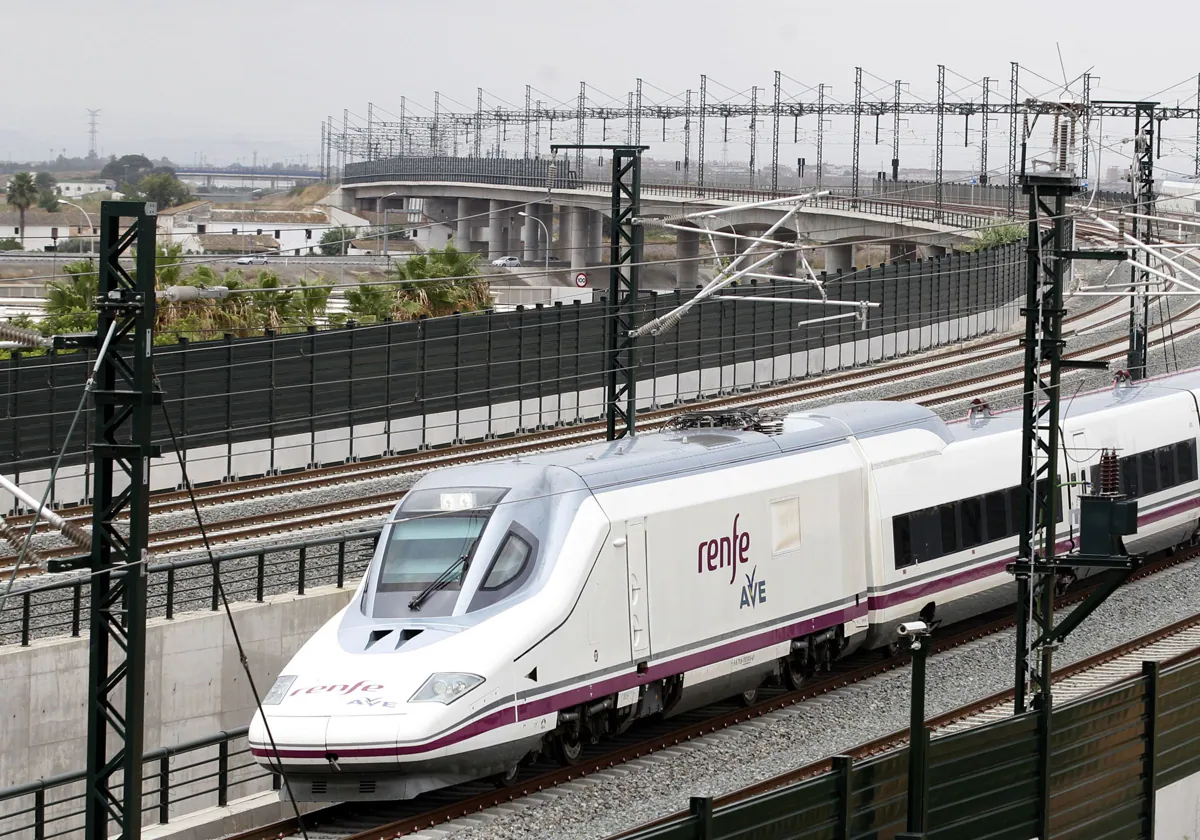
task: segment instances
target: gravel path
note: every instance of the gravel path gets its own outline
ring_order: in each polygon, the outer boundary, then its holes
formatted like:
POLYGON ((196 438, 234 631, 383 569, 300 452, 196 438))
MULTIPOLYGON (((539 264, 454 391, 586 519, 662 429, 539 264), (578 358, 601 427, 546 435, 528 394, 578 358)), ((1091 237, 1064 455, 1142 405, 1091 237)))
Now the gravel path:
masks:
MULTIPOLYGON (((467 820, 437 827, 459 840, 584 840, 602 838, 662 816, 687 809, 689 796, 713 796, 727 793, 907 727, 911 670, 905 667, 765 717, 655 754, 578 782, 520 800, 503 811, 486 812, 485 822, 470 828, 467 820)), ((1105 650, 1200 611, 1200 563, 1192 561, 1133 584, 1119 591, 1058 649, 1056 665, 1067 664, 1105 650)), ((1015 633, 1007 631, 930 658, 927 677, 927 710, 932 717, 1011 686, 1015 633)))

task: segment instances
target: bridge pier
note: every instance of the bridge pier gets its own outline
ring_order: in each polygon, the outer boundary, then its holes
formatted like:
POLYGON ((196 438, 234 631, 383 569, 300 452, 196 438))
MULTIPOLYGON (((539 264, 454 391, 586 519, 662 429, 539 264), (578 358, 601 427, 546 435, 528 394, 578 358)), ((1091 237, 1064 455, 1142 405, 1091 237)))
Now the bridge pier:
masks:
MULTIPOLYGON (((790 277, 796 277, 798 258, 797 250, 778 248, 776 257, 771 266, 771 273, 781 276, 790 277)), ((775 232, 773 237, 776 241, 792 243, 797 242, 797 234, 793 231, 782 229, 775 232)))
POLYGON ((559 205, 557 213, 558 244, 555 255, 559 259, 566 261, 571 260, 571 228, 572 208, 565 205, 559 205))
POLYGON ((947 253, 948 249, 944 246, 932 245, 927 245, 926 247, 929 258, 933 258, 944 257, 947 253))
POLYGON ((571 230, 570 236, 571 248, 570 264, 573 272, 584 269, 588 265, 589 245, 589 219, 591 212, 585 208, 576 207, 572 209, 570 226, 571 230))
POLYGON ((676 255, 675 290, 681 290, 694 289, 698 285, 699 271, 700 233, 694 229, 686 231, 682 230, 676 231, 676 255))
POLYGON ((849 272, 854 270, 854 247, 853 243, 829 245, 825 246, 825 272, 832 275, 838 271, 849 272))
POLYGON ((472 200, 465 198, 458 198, 456 209, 456 223, 454 243, 457 251, 467 253, 471 251, 471 230, 472 220, 467 218, 472 215, 472 200))
POLYGON ((544 259, 547 255, 553 256, 554 209, 552 204, 540 204, 535 206, 541 220, 545 226, 544 231, 540 226, 538 230, 540 247, 543 252, 539 255, 544 259))
POLYGON ((494 260, 507 255, 505 252, 507 247, 504 222, 507 209, 504 202, 497 200, 490 200, 488 221, 489 233, 488 260, 494 260))
POLYGON ((510 205, 507 209, 505 219, 505 227, 508 242, 506 256, 515 256, 520 258, 522 254, 522 246, 521 217, 517 215, 520 209, 520 205, 510 205))
POLYGON ((907 242, 889 244, 889 263, 897 263, 907 261, 916 261, 918 257, 916 244, 907 242))
POLYGON ((539 260, 539 239, 541 235, 541 230, 538 222, 541 215, 540 209, 541 205, 531 205, 524 210, 528 215, 524 217, 523 234, 523 250, 522 261, 527 265, 535 265, 539 260))
POLYGON ((588 221, 589 233, 588 240, 589 244, 587 264, 594 267, 604 263, 603 244, 603 224, 604 216, 601 211, 593 210, 588 213, 588 221))

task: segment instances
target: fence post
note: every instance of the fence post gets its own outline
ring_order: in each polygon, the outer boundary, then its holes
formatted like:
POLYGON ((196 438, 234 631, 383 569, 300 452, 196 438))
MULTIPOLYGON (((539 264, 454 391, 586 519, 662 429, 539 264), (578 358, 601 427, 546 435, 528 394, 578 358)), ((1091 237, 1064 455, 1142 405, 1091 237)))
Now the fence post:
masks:
POLYGON ((264 599, 265 581, 265 550, 258 552, 257 559, 256 590, 256 601, 262 603, 264 599))
POLYGON ((1142 672, 1146 679, 1145 698, 1146 731, 1144 760, 1146 837, 1154 838, 1155 832, 1157 749, 1157 720, 1159 704, 1159 689, 1160 663, 1156 661, 1143 661, 1142 672))
POLYGON ((303 544, 299 551, 298 574, 298 595, 305 595, 305 580, 307 548, 307 544, 303 544))
POLYGON ((233 466, 233 454, 232 450, 234 418, 234 380, 233 335, 229 333, 224 333, 224 340, 226 347, 226 386, 225 391, 226 413, 226 432, 225 436, 226 458, 225 481, 235 481, 233 466))
POLYGON ((215 612, 219 607, 219 594, 220 584, 219 586, 220 565, 219 561, 212 561, 212 588, 210 609, 215 612))
POLYGON ((839 821, 837 837, 841 840, 850 840, 852 835, 851 828, 853 814, 852 799, 852 782, 853 760, 850 755, 839 755, 832 758, 832 767, 838 778, 839 812, 839 821))
POLYGON ((82 584, 77 582, 73 585, 72 614, 72 626, 71 635, 74 637, 80 637, 81 615, 82 584))
POLYGON ((45 840, 45 789, 40 789, 35 792, 34 817, 34 840, 45 840))
POLYGON ((159 770, 159 823, 164 824, 169 822, 170 786, 170 769, 169 756, 164 756, 160 759, 159 770))
POLYGON ((697 840, 710 840, 713 836, 712 830, 713 810, 713 801, 711 797, 690 797, 689 810, 690 815, 696 818, 695 822, 696 830, 693 836, 697 840))
POLYGON ((21 642, 21 646, 29 646, 30 640, 31 606, 31 595, 26 591, 22 596, 21 642))
POLYGON ((269 474, 275 474, 276 470, 275 435, 276 407, 276 389, 277 385, 276 368, 276 330, 268 329, 263 332, 268 342, 269 352, 269 362, 268 375, 269 379, 268 402, 268 436, 270 443, 269 474))
POLYGON ((166 617, 169 621, 174 618, 174 610, 173 601, 175 585, 175 566, 169 566, 167 572, 166 607, 166 617))
POLYGON ((222 740, 218 746, 218 807, 225 807, 228 802, 228 774, 229 740, 222 740))
POLYGON ((343 588, 344 584, 345 561, 346 541, 343 539, 338 545, 337 581, 337 588, 343 588))

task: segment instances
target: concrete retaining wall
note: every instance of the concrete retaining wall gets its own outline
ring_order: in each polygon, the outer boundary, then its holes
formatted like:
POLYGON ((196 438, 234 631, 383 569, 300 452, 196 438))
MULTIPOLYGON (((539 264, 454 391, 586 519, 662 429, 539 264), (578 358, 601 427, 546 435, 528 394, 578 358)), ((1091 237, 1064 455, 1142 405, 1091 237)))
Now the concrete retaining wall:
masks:
MULTIPOLYGON (((0 649, 0 789, 85 768, 86 718, 89 642, 85 637, 35 641, 28 647, 6 646, 0 649)), ((224 611, 187 614, 173 620, 153 619, 148 625, 145 730, 145 750, 176 744, 249 724, 255 705, 224 611)), ((286 662, 319 627, 349 601, 353 590, 327 587, 306 594, 273 596, 265 604, 235 603, 231 607, 258 691, 265 694, 286 662)), ((172 809, 172 817, 216 805, 216 793, 193 798, 172 809)), ((271 788, 269 782, 258 780, 232 785, 230 800, 271 788)), ((216 756, 216 747, 188 753, 171 760, 176 767, 216 756)), ((20 802, 0 804, 0 834, 10 827, 3 817, 20 806, 20 802)), ((171 784, 175 788, 189 779, 188 773, 173 773, 171 784)), ((247 763, 247 755, 230 760, 231 769, 247 763)), ((157 790, 157 778, 147 778, 144 790, 157 790)), ((214 772, 211 763, 190 775, 214 772)), ((80 822, 74 818, 59 827, 62 831, 80 822)), ((145 815, 148 825, 156 822, 155 812, 145 815)), ((242 769, 233 778, 243 779, 251 773, 242 769)), ((59 812, 78 809, 77 801, 59 812)), ((215 781, 194 787, 215 787, 215 781)), ((62 799, 58 791, 48 801, 62 799)))

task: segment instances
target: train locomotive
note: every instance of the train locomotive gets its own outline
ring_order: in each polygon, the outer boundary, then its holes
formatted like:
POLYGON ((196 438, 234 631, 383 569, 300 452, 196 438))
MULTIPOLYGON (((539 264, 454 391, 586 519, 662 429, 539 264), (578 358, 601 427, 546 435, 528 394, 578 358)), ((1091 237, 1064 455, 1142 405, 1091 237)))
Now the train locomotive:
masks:
MULTIPOLYGON (((429 473, 419 480, 387 519, 375 555, 351 601, 301 648, 275 682, 249 730, 256 761, 287 776, 293 797, 310 801, 405 798, 472 779, 513 780, 521 761, 549 752, 565 763, 577 761, 583 748, 652 715, 671 716, 721 698, 752 695, 771 679, 795 686, 857 648, 882 648, 896 642, 896 627, 935 603, 938 618, 951 622, 1013 601, 1016 587, 1004 567, 1016 556, 1019 524, 1021 413, 975 411, 969 421, 946 423, 924 407, 902 402, 850 402, 786 415, 772 433, 714 428, 687 428, 429 473)), ((1102 449, 1119 453, 1122 491, 1140 501, 1138 532, 1125 541, 1132 552, 1151 551, 1197 539, 1197 430, 1200 425, 1200 373, 1190 372, 1076 397, 1064 406, 1058 493, 1064 551, 1078 528, 1078 499, 1095 480, 1102 449)))

